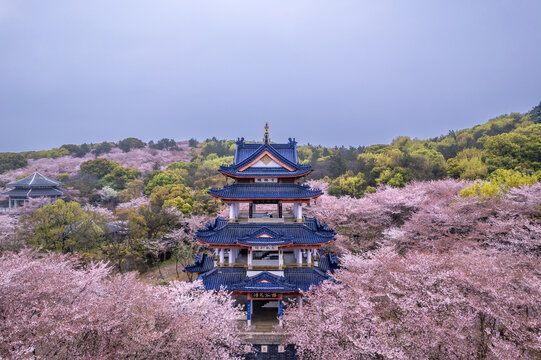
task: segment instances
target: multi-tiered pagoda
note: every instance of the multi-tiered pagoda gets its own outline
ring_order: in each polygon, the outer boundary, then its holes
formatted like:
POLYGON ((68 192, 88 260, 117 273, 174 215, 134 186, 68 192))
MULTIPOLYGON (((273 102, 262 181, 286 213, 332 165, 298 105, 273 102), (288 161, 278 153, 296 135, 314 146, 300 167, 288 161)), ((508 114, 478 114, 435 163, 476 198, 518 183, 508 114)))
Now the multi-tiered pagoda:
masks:
POLYGON ((211 223, 207 223, 206 228, 197 231, 195 239, 209 246, 213 252, 212 256, 205 254, 198 256, 194 265, 186 267, 185 271, 198 273, 206 289, 217 290, 223 287, 234 294, 241 303, 246 302, 247 322, 251 326, 252 314, 256 319, 259 311, 278 311, 279 324, 282 325, 283 301, 287 298, 296 297, 297 303, 302 306, 302 292, 331 277, 328 273, 337 267, 336 258, 328 254, 323 256, 322 248, 335 239, 335 232, 317 219, 303 217, 303 207, 322 195, 321 191, 298 182, 312 171, 312 166, 299 163, 295 140, 290 138, 287 144, 271 144, 266 124, 263 143, 246 143, 243 138, 238 140, 233 164, 219 167, 220 172, 233 180, 233 184, 227 185, 220 189, 210 189, 209 193, 229 207, 229 218, 218 217, 211 223))

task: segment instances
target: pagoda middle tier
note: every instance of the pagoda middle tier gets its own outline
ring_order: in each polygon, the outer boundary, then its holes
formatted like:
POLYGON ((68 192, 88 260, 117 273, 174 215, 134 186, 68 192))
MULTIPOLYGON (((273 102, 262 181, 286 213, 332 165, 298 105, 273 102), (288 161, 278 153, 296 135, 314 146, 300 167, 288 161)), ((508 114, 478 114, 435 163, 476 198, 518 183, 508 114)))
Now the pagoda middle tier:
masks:
POLYGON ((328 228, 326 223, 320 223, 317 218, 305 219, 304 223, 294 223, 282 222, 270 223, 228 222, 225 218, 218 217, 211 223, 207 223, 205 229, 201 229, 196 232, 195 238, 200 242, 209 245, 214 248, 246 248, 266 246, 280 248, 291 248, 318 249, 334 240, 335 238, 335 231, 328 228))

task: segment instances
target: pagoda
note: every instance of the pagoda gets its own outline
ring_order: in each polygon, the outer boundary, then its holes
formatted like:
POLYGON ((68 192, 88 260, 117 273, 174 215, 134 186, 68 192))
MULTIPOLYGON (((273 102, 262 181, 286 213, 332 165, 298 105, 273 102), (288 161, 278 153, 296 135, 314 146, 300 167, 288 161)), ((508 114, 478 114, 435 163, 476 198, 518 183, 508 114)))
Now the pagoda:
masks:
POLYGON ((63 196, 67 191, 57 187, 63 184, 57 181, 52 180, 43 175, 38 172, 34 172, 34 173, 20 180, 8 183, 5 187, 13 187, 15 188, 0 194, 1 195, 9 197, 9 208, 14 208, 19 206, 23 206, 25 202, 32 198, 38 198, 42 197, 52 199, 50 200, 55 200, 63 196))
POLYGON ((186 267, 184 271, 197 273, 205 288, 209 290, 224 289, 233 293, 239 303, 246 305, 247 326, 251 326, 253 315, 255 320, 259 312, 277 311, 274 316, 282 327, 284 299, 294 299, 302 308, 302 292, 325 280, 332 279, 330 274, 338 265, 336 257, 329 254, 322 256, 324 246, 335 240, 335 232, 316 218, 304 218, 302 209, 322 195, 322 191, 298 182, 312 172, 312 166, 299 163, 295 138, 284 144, 275 144, 270 142, 267 123, 263 143, 246 143, 243 138, 238 140, 233 163, 221 166, 218 171, 234 182, 219 189, 211 188, 208 193, 229 207, 229 218, 218 217, 196 232, 195 239, 211 248, 212 255, 205 254, 197 256, 195 264, 186 267))

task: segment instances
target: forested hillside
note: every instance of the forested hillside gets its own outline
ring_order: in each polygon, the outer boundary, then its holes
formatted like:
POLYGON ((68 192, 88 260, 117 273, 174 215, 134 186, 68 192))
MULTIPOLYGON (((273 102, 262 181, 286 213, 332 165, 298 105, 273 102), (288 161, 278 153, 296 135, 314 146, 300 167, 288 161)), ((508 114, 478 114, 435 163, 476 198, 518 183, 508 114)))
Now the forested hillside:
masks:
MULTIPOLYGON (((214 216, 222 207, 206 191, 211 187, 221 187, 226 179, 216 171, 221 164, 231 163, 236 144, 234 140, 219 140, 214 138, 199 142, 194 139, 178 142, 172 139, 164 139, 146 144, 137 138, 127 138, 116 143, 107 142, 81 145, 67 144, 51 150, 0 154, 1 185, 38 171, 44 175, 62 182, 68 191, 67 202, 45 206, 18 219, 32 232, 18 231, 17 239, 50 250, 86 252, 97 258, 115 259, 115 263, 122 264, 122 259, 129 257, 136 263, 153 264, 156 260, 142 242, 157 239, 179 228, 171 209, 185 216, 214 216), (125 249, 108 248, 107 234, 102 223, 120 221, 126 225, 128 242, 125 249), (48 223, 46 219, 59 217, 65 210, 71 213, 71 219, 55 224, 48 223), (100 235, 90 243, 82 244, 74 238, 86 238, 87 231, 97 231, 100 235), (64 226, 88 222, 90 218, 92 226, 79 226, 67 235, 64 226), (57 234, 63 228, 62 236, 57 234)), ((494 195, 504 187, 538 182, 541 166, 541 104, 525 114, 514 114, 500 116, 481 125, 425 140, 398 137, 390 143, 353 148, 306 145, 298 147, 300 161, 313 164, 314 170, 309 179, 324 179, 328 184, 328 194, 336 196, 348 195, 358 198, 375 191, 378 186, 404 187, 408 182, 444 179, 449 177, 461 180, 486 180, 472 184, 468 191, 472 194, 494 195)), ((6 215, 4 222, 13 224, 14 220, 6 215)))
MULTIPOLYGON (((530 175, 541 169, 541 103, 526 114, 514 113, 497 117, 483 124, 467 129, 451 131, 446 135, 424 140, 399 137, 393 140, 391 144, 379 144, 367 146, 330 148, 311 145, 299 146, 299 155, 302 162, 311 163, 315 170, 311 175, 312 179, 324 178, 331 185, 329 191, 333 196, 348 195, 359 197, 366 192, 373 192, 378 185, 402 187, 409 181, 442 179, 448 177, 465 180, 484 179, 497 169, 512 169, 530 175)), ((96 158, 102 158, 118 162, 126 168, 136 168, 140 172, 128 174, 129 170, 102 169, 102 173, 109 176, 99 184, 91 185, 85 188, 101 189, 108 185, 116 191, 123 190, 134 178, 142 179, 146 185, 157 175, 161 178, 174 176, 171 170, 186 170, 184 177, 176 171, 176 180, 169 178, 168 182, 182 183, 196 191, 205 189, 210 186, 219 186, 223 180, 215 171, 220 164, 230 162, 235 148, 235 141, 212 138, 200 143, 193 139, 188 142, 177 142, 171 139, 164 139, 146 144, 137 138, 127 138, 117 143, 105 142, 97 144, 65 144, 56 149, 18 153, 0 153, 0 185, 37 170, 53 177, 58 177, 76 189, 83 188, 79 176, 86 171, 80 171, 80 166, 83 162, 96 158), (166 168, 173 162, 180 163, 166 168)), ((83 191, 85 196, 91 193, 83 191)))
MULTIPOLYGON (((337 230, 337 241, 328 249, 338 254, 345 268, 334 274, 339 283, 325 283, 321 291, 308 292, 303 315, 294 307, 287 310, 286 324, 300 355, 310 359, 339 359, 378 358, 400 359, 423 358, 527 359, 541 356, 539 312, 541 291, 539 269, 541 229, 541 104, 528 113, 504 115, 477 126, 427 140, 398 137, 390 143, 354 148, 305 145, 298 148, 301 161, 313 164, 312 185, 326 192, 304 212, 327 222, 337 230)), ((192 285, 175 283, 170 287, 143 286, 134 276, 113 275, 133 270, 148 271, 168 262, 175 265, 178 280, 184 266, 193 261, 193 255, 206 250, 193 240, 194 231, 223 209, 206 191, 211 187, 221 187, 226 179, 216 171, 221 164, 233 162, 235 140, 179 141, 164 139, 146 144, 133 137, 115 143, 64 145, 51 150, 0 154, 1 186, 37 171, 61 182, 68 193, 65 199, 49 203, 36 199, 17 209, 0 213, 0 310, 8 321, 0 322, 0 337, 7 339, 0 347, 0 357, 38 356, 93 357, 105 348, 112 357, 214 357, 218 351, 227 359, 241 352, 235 321, 238 312, 225 292, 211 298, 192 285), (204 324, 195 336, 201 341, 194 344, 188 323, 204 324), (132 325, 141 322, 157 324, 146 328, 132 325), (208 324, 208 311, 219 322, 208 324), (228 333, 226 341, 215 334, 228 333), (190 316, 177 316, 179 309, 190 316)), ((168 279, 160 278, 158 284, 166 284, 168 279)))

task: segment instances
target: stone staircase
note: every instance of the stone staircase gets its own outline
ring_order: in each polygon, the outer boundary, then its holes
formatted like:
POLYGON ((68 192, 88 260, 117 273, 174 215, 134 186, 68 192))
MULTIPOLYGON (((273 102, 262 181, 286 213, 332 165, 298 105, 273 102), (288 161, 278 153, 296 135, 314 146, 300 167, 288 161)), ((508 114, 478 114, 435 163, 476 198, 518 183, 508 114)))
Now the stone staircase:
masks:
POLYGON ((243 338, 246 343, 251 344, 263 344, 267 345, 274 344, 286 344, 288 336, 284 333, 282 329, 277 326, 277 322, 273 321, 259 321, 252 324, 251 328, 247 329, 245 321, 239 321, 239 329, 241 329, 243 338))

